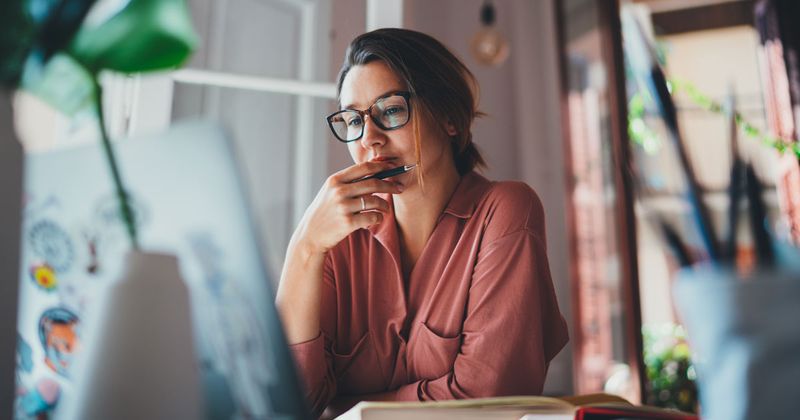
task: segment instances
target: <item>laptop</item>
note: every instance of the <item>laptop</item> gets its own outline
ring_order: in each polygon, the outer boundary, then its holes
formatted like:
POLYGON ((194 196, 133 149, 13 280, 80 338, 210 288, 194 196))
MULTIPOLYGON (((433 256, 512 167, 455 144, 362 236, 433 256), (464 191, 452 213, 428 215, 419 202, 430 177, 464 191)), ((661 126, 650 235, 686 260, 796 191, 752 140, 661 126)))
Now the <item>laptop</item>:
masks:
MULTIPOLYGON (((176 254, 182 275, 190 291, 196 346, 208 419, 308 418, 308 411, 274 304, 274 292, 264 266, 232 149, 221 126, 208 122, 181 122, 162 134, 119 142, 115 146, 121 175, 130 193, 142 250, 176 254)), ((75 394, 71 369, 74 356, 81 350, 82 317, 93 304, 101 286, 117 279, 129 241, 120 215, 107 161, 100 144, 26 156, 20 278, 15 415, 19 418, 32 418, 44 412, 52 412, 75 394)))

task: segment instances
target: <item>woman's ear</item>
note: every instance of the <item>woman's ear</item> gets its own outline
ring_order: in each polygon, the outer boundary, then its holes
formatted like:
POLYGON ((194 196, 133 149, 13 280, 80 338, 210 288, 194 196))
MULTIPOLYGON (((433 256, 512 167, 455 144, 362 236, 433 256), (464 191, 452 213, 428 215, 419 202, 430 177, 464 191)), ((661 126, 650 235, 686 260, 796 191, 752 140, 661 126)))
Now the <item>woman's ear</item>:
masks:
POLYGON ((455 136, 459 133, 458 132, 455 127, 452 123, 448 121, 448 122, 445 123, 444 128, 447 135, 451 137, 455 136))

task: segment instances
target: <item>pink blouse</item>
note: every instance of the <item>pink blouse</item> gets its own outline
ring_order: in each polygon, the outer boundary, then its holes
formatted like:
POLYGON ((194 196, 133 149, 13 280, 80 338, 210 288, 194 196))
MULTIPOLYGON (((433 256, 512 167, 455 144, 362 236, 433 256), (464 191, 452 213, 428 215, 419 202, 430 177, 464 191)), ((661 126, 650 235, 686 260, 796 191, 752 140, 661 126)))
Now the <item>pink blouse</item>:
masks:
POLYGON ((567 326, 558 308, 546 256, 544 217, 541 201, 532 189, 522 182, 492 182, 473 172, 463 176, 407 280, 402 274, 397 227, 392 214, 379 225, 355 231, 328 253, 324 270, 321 316, 321 333, 317 338, 291 346, 313 410, 319 415, 335 397, 391 391, 390 400, 441 400, 506 395, 541 394, 549 362, 568 341, 567 326))

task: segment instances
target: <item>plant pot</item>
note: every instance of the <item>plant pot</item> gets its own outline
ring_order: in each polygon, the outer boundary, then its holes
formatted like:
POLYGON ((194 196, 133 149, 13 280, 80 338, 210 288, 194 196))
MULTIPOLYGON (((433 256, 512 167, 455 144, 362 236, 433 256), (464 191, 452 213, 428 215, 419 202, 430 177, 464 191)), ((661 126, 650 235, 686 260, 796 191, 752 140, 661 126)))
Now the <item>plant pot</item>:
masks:
POLYGON ((800 372, 800 330, 797 326, 800 315, 800 273, 795 269, 759 269, 743 280, 730 270, 717 267, 700 267, 680 272, 674 288, 677 309, 687 329, 690 345, 696 354, 695 361, 700 389, 701 411, 704 419, 781 419, 796 418, 800 410, 800 401, 796 387, 800 372))
POLYGON ((177 260, 174 256, 133 251, 127 254, 119 281, 108 286, 99 296, 94 311, 87 316, 84 349, 76 360, 75 371, 76 379, 75 396, 62 407, 57 416, 69 419, 202 419, 202 401, 199 382, 199 368, 195 353, 188 290, 179 273, 177 260))

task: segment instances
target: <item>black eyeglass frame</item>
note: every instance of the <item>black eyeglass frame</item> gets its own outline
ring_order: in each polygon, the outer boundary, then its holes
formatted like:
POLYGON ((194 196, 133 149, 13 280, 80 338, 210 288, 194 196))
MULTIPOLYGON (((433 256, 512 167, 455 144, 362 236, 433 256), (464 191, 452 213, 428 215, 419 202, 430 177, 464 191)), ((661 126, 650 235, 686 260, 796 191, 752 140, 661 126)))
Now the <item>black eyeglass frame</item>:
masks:
POLYGON ((362 125, 360 135, 353 139, 349 140, 341 139, 334 128, 332 119, 337 115, 346 112, 357 112, 365 121, 367 117, 380 128, 385 131, 389 131, 401 128, 408 124, 411 119, 412 112, 412 108, 410 100, 411 93, 407 91, 393 91, 395 92, 390 92, 376 99, 374 103, 370 107, 365 110, 349 109, 342 109, 331 114, 326 117, 329 127, 337 140, 344 143, 349 143, 361 139, 364 134, 364 125, 362 125), (405 99, 409 116, 407 120, 403 124, 393 127, 386 127, 378 120, 374 118, 371 113, 372 108, 380 101, 391 96, 400 96, 405 99))

